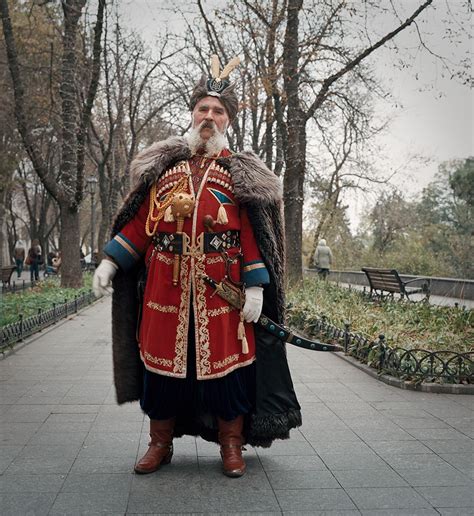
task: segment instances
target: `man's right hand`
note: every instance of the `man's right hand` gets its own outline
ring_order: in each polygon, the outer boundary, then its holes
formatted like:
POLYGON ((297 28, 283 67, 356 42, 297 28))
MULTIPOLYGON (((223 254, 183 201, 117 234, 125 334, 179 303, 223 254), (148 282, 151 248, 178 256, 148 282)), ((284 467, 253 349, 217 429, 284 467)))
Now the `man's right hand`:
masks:
POLYGON ((113 279, 118 269, 118 267, 115 263, 108 259, 103 259, 100 264, 95 271, 93 278, 93 290, 94 294, 97 298, 105 295, 112 294, 113 290, 111 286, 112 279, 113 279))

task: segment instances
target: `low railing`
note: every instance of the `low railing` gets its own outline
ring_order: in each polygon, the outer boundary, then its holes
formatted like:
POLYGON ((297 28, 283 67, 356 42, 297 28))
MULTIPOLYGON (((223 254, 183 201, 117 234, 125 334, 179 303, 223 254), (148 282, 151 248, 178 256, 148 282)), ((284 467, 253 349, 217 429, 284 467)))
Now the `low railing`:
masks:
POLYGON ((350 326, 347 322, 342 329, 329 322, 324 315, 321 318, 313 318, 306 323, 304 331, 310 333, 312 337, 318 338, 324 342, 338 344, 343 346, 345 353, 350 355, 378 370, 381 374, 385 373, 400 379, 418 382, 439 382, 453 384, 474 384, 474 352, 457 353, 446 350, 432 351, 421 349, 406 349, 399 347, 392 347, 387 344, 384 335, 380 335, 378 339, 374 341, 356 333, 350 331, 350 326))
POLYGON ((55 323, 77 312, 84 307, 92 303, 95 299, 93 292, 89 291, 80 295, 76 295, 73 300, 66 300, 62 303, 53 303, 52 308, 46 310, 38 309, 38 314, 25 318, 20 313, 18 321, 3 326, 0 330, 0 352, 4 353, 8 348, 12 348, 14 344, 55 323))

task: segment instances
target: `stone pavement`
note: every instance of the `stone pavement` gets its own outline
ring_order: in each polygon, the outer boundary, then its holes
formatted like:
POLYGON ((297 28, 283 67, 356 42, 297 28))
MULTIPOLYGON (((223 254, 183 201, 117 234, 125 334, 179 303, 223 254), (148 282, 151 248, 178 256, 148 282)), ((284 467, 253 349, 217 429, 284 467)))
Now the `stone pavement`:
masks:
POLYGON ((175 440, 175 455, 172 463, 153 475, 137 476, 132 473, 133 462, 146 450, 147 426, 137 404, 118 407, 115 403, 111 371, 110 300, 106 299, 17 349, 0 362, 0 511, 1 515, 80 514, 167 514, 176 513, 227 514, 232 513, 338 515, 470 515, 474 513, 473 397, 403 391, 375 380, 333 355, 290 347, 288 353, 295 384, 303 410, 304 425, 292 433, 292 440, 277 442, 269 449, 247 449, 248 474, 238 480, 222 476, 217 446, 191 437, 175 440))

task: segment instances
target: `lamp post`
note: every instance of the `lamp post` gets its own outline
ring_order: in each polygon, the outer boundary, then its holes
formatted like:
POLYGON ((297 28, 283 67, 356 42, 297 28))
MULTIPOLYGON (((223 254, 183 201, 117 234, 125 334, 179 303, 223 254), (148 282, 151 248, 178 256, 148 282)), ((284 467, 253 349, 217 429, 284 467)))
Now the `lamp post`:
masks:
POLYGON ((98 180, 94 177, 90 177, 86 179, 87 187, 87 191, 91 197, 91 265, 95 267, 94 254, 95 230, 95 196, 98 180))

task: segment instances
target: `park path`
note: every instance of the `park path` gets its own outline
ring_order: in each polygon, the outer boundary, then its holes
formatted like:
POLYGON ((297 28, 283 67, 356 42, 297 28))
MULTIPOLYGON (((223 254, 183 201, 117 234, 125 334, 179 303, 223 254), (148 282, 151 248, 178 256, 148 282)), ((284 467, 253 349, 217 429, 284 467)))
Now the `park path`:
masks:
POLYGON ((176 440, 173 462, 155 474, 138 477, 131 472, 135 460, 147 447, 147 426, 137 404, 116 406, 113 387, 110 336, 110 299, 103 299, 66 322, 18 347, 0 362, 0 511, 1 515, 158 514, 221 514, 396 515, 470 515, 474 513, 474 430, 473 419, 474 397, 398 390, 370 377, 334 355, 289 347, 288 354, 293 377, 303 411, 304 426, 292 432, 291 440, 276 443, 269 449, 247 449, 248 474, 239 479, 228 479, 221 474, 218 447, 213 444, 189 437, 176 440))

